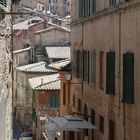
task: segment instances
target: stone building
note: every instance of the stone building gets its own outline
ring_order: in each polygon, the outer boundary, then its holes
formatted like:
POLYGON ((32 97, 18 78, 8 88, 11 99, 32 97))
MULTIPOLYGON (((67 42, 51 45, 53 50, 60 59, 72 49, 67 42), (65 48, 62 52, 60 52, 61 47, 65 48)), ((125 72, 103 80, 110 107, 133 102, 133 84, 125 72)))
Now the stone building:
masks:
POLYGON ((1 13, 0 14, 0 68, 1 66, 0 71, 0 132, 1 140, 11 140, 12 138, 12 84, 11 80, 12 74, 12 52, 12 48, 11 29, 11 15, 9 14, 3 14, 6 12, 10 12, 11 10, 11 1, 5 0, 4 0, 0 2, 0 9, 1 13))
POLYGON ((32 119, 33 125, 33 134, 37 135, 36 136, 36 140, 39 140, 43 138, 43 134, 42 134, 45 130, 45 120, 47 117, 51 117, 58 116, 60 111, 60 90, 61 86, 60 81, 60 76, 57 72, 56 74, 46 75, 39 77, 37 77, 29 79, 29 82, 32 90, 33 106, 33 121, 32 119))
POLYGON ((80 83, 76 85, 71 84, 71 105, 73 111, 77 112, 91 116, 92 117, 86 117, 86 119, 96 125, 97 130, 94 131, 90 130, 83 131, 79 133, 75 133, 75 140, 82 140, 84 136, 88 136, 90 140, 125 140, 139 140, 140 118, 140 98, 139 89, 140 75, 138 70, 140 63, 139 58, 140 44, 139 40, 140 36, 139 27, 140 29, 140 11, 139 0, 95 0, 72 0, 72 12, 71 35, 72 57, 73 65, 73 69, 72 82, 80 83))
POLYGON ((52 74, 57 73, 57 70, 52 70, 54 69, 48 68, 46 67, 46 63, 44 62, 37 62, 39 63, 35 63, 22 66, 16 68, 17 72, 16 73, 16 81, 15 98, 15 111, 16 117, 19 122, 24 130, 27 130, 28 128, 32 128, 32 95, 29 93, 32 93, 32 90, 29 89, 31 89, 28 81, 30 78, 37 77, 45 75, 49 75, 52 74))
POLYGON ((69 29, 65 27, 59 26, 55 24, 51 23, 48 24, 53 25, 45 29, 35 32, 35 42, 36 46, 35 51, 36 57, 36 61, 43 60, 45 55, 45 58, 47 55, 47 61, 48 63, 52 63, 52 62, 68 58, 70 58, 70 49, 69 45, 70 35, 70 29, 69 29), (44 50, 47 53, 45 54, 44 55, 44 50))

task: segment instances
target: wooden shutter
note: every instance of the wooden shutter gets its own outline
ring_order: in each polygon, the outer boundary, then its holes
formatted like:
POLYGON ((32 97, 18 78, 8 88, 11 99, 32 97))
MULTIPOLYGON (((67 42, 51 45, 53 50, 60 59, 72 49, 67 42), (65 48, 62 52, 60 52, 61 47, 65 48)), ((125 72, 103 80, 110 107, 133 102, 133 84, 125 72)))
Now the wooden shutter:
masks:
POLYGON ((125 53, 123 56, 123 100, 124 102, 133 104, 134 102, 134 54, 132 53, 125 53))
POLYGON ((87 51, 85 49, 83 52, 84 65, 84 80, 87 80, 87 51))
POLYGON ((84 67, 83 58, 83 50, 81 50, 80 53, 80 71, 79 69, 80 73, 80 79, 83 80, 83 76, 84 70, 83 65, 84 67))
POLYGON ((92 51, 91 53, 91 57, 90 62, 91 60, 90 64, 90 68, 91 74, 90 76, 91 80, 90 80, 92 84, 94 84, 95 86, 96 80, 96 51, 92 51))
POLYGON ((78 62, 77 58, 78 60, 77 53, 79 51, 75 50, 73 52, 73 72, 77 77, 77 66, 78 64, 76 63, 78 62))
POLYGON ((83 0, 79 0, 79 18, 82 18, 83 16, 83 0))
POLYGON ((108 52, 106 55, 106 93, 111 95, 115 95, 115 52, 108 52))
POLYGON ((95 14, 96 10, 96 0, 92 0, 92 9, 91 10, 92 14, 95 14))

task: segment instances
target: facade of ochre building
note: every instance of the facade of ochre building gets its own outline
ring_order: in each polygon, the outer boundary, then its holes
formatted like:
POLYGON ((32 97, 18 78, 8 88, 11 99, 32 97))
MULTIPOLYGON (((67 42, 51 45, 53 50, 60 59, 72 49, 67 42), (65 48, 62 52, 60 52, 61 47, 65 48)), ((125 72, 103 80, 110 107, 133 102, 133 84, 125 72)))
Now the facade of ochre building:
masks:
POLYGON ((139 32, 140 24, 140 0, 72 0, 72 14, 73 20, 71 24, 71 42, 72 50, 73 72, 72 82, 80 83, 76 85, 71 84, 71 100, 72 110, 79 113, 84 114, 91 116, 86 119, 95 125, 97 129, 93 131, 89 130, 84 132, 75 133, 75 139, 79 139, 82 140, 85 135, 89 137, 89 140, 139 140, 140 119, 140 96, 139 92, 140 88, 140 78, 139 69, 140 63, 139 59, 140 43, 140 30, 139 32))

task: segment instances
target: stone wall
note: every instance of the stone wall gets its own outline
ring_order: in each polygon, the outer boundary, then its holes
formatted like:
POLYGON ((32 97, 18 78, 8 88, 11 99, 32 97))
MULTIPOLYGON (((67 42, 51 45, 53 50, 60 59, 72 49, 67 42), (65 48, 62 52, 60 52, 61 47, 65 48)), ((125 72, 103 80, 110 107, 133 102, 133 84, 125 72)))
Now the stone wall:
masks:
MULTIPOLYGON (((0 134, 1 140, 11 140, 12 138, 12 88, 11 75, 12 71, 11 63, 12 42, 11 37, 11 15, 7 14, 9 15, 5 15, 5 18, 1 20, 0 21, 0 134)), ((11 7, 11 1, 7 1, 7 10, 10 11, 11 7)))

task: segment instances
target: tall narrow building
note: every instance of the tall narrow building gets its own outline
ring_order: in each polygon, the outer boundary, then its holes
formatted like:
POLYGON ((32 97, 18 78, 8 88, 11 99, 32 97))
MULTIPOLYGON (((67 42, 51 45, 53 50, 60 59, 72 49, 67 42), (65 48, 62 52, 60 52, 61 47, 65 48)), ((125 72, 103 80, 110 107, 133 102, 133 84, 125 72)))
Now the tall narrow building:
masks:
POLYGON ((97 128, 95 131, 91 130, 80 131, 79 133, 76 132, 74 136, 76 140, 82 140, 86 135, 91 140, 139 140, 140 119, 140 96, 139 92, 140 88, 140 76, 139 69, 140 63, 139 59, 140 55, 140 30, 139 32, 140 24, 140 0, 72 0, 72 12, 71 35, 72 56, 73 68, 72 83, 78 83, 76 84, 71 84, 71 111, 87 115, 86 119, 94 124, 97 128))

